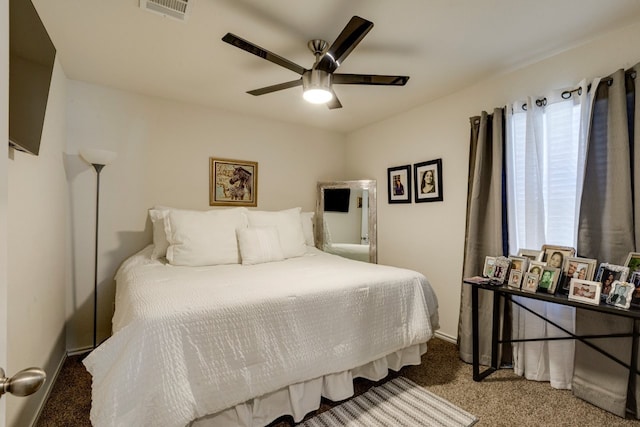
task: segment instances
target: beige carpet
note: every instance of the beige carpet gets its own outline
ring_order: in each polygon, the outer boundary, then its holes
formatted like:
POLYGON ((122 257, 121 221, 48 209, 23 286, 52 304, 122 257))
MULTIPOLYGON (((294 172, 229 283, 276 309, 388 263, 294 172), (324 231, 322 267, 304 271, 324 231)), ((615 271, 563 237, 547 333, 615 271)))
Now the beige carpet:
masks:
MULTIPOLYGON (((500 370, 478 384, 472 380, 471 366, 459 361, 456 345, 439 339, 429 341, 429 349, 421 365, 404 368, 398 373, 421 385, 431 392, 447 400, 479 418, 479 422, 474 426, 605 426, 609 427, 626 426, 640 427, 640 421, 620 418, 574 397, 570 391, 552 389, 549 384, 529 381, 514 375, 511 370, 500 370)), ((81 363, 81 358, 77 356, 67 360, 36 426, 41 427, 82 427, 91 425, 89 419, 91 378, 81 363)), ((361 394, 374 385, 378 385, 398 375, 393 374, 381 382, 376 383, 365 380, 355 380, 356 393, 361 394)), ((287 427, 295 425, 290 419, 283 418, 272 423, 270 427, 287 427)), ((319 411, 324 411, 340 403, 324 402, 319 411)))

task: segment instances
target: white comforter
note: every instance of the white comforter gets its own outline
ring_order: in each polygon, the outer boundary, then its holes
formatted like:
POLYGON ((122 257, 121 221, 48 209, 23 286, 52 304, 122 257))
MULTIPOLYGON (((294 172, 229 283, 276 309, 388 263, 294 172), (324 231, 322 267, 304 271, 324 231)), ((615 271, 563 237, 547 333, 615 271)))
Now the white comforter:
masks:
POLYGON ((310 248, 307 256, 253 266, 231 265, 208 267, 175 267, 150 259, 151 246, 125 261, 117 275, 116 310, 113 321, 114 334, 83 361, 93 378, 91 421, 96 426, 183 426, 193 419, 220 411, 291 384, 356 367, 408 346, 428 341, 438 325, 436 296, 423 275, 409 270, 348 260, 310 248))

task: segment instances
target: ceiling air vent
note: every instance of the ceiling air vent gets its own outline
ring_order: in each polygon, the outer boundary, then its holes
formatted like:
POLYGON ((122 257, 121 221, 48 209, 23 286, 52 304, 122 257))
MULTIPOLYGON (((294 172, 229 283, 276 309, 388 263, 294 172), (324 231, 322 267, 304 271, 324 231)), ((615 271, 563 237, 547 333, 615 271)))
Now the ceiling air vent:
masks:
POLYGON ((177 19, 184 21, 187 18, 194 0, 140 0, 140 7, 144 9, 177 19))

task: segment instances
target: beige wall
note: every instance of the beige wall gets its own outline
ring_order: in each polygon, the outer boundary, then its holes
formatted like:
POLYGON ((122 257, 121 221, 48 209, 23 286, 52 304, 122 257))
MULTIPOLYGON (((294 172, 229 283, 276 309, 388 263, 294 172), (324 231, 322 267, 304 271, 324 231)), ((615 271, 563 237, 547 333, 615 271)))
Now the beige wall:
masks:
POLYGON ((67 309, 70 320, 67 331, 68 350, 82 348, 91 345, 93 322, 93 269, 96 172, 76 156, 80 147, 101 148, 116 151, 118 156, 114 163, 105 167, 101 174, 99 256, 99 342, 110 334, 114 290, 113 277, 120 262, 151 242, 150 223, 147 218, 147 210, 157 204, 196 209, 209 209, 209 156, 254 161, 259 162, 258 209, 273 210, 299 206, 306 210, 315 210, 316 181, 344 179, 344 137, 340 134, 158 99, 75 81, 69 81, 67 99, 68 141, 67 171, 71 188, 72 247, 74 264, 74 279, 67 297, 67 309))
MULTIPOLYGON (((7 254, 8 244, 7 238, 8 226, 8 192, 7 156, 0 156, 0 367, 6 370, 7 362, 7 301, 6 297, 8 292, 7 254)), ((9 12, 7 0, 0 0, 0 135, 8 142, 8 107, 9 53, 9 12)), ((0 399, 0 427, 6 427, 6 399, 0 399)))
MULTIPOLYGON (((68 279, 68 257, 66 252, 68 236, 68 200, 63 158, 66 141, 65 118, 66 78, 60 64, 56 61, 51 84, 39 156, 32 155, 10 150, 8 164, 8 309, 8 362, 5 370, 11 375, 22 369, 33 366, 43 367, 52 379, 65 355, 65 295, 68 279)), ((50 380, 45 387, 32 397, 26 398, 7 397, 7 425, 30 425, 51 384, 50 380)))
POLYGON ((468 163, 469 117, 530 95, 543 94, 545 90, 572 86, 581 79, 610 74, 618 68, 626 68, 640 61, 640 22, 577 48, 564 52, 546 60, 478 83, 451 95, 352 133, 347 136, 347 178, 372 177, 378 180, 378 243, 380 263, 412 268, 425 274, 435 288, 440 304, 441 334, 450 337, 457 337, 457 329, 463 257, 468 163), (444 202, 390 205, 386 202, 387 168, 429 160, 443 158, 444 202))

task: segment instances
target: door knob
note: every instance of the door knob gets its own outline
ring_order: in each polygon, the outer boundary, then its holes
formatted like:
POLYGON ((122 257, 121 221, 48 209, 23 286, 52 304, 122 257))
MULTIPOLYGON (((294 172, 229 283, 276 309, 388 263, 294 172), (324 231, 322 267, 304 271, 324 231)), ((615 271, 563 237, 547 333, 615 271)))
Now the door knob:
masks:
POLYGON ((22 370, 10 378, 6 378, 4 370, 0 367, 0 397, 5 393, 10 393, 16 396, 27 396, 32 394, 39 390, 46 380, 46 374, 42 369, 33 367, 22 370))

